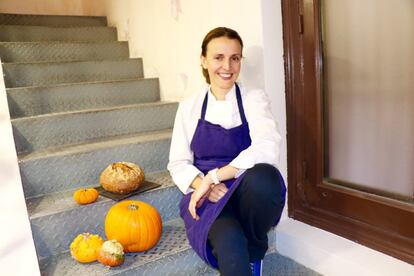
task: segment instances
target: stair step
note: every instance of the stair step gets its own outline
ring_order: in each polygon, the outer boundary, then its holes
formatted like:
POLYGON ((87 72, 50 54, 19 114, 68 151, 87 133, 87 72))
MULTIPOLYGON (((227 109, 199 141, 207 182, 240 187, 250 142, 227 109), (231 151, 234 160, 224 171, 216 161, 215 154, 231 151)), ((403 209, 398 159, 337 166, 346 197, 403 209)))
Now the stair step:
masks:
POLYGON ((143 72, 142 59, 138 58, 136 59, 129 59, 98 61, 67 62, 45 63, 3 63, 3 69, 5 76, 5 83, 7 88, 17 87, 40 86, 46 86, 56 84, 112 80, 138 78, 143 78, 143 72))
MULTIPOLYGON (((72 210, 72 209, 87 208, 98 203, 102 205, 109 203, 111 204, 116 202, 104 196, 99 196, 95 203, 88 205, 78 205, 73 199, 73 194, 77 189, 81 188, 94 187, 99 186, 99 183, 89 183, 89 185, 68 190, 35 197, 26 198, 26 202, 30 220, 33 220, 48 216, 55 215, 72 210)), ((156 183, 161 184, 162 186, 128 198, 128 200, 139 200, 143 197, 147 198, 148 195, 153 196, 155 192, 163 191, 172 188, 175 190, 179 191, 174 184, 168 171, 165 170, 146 173, 145 171, 145 180, 156 183)), ((175 214, 171 216, 163 213, 163 220, 175 218, 175 214)), ((149 200, 151 201, 164 199, 164 197, 155 198, 149 200)), ((168 202, 162 202, 158 204, 165 204, 168 202)), ((172 211, 174 210, 167 210, 167 213, 172 211)))
POLYGON ((19 156, 20 170, 23 188, 26 198, 44 195, 50 193, 68 190, 99 182, 99 175, 108 165, 114 162, 127 161, 139 164, 146 172, 150 172, 164 170, 167 166, 172 129, 163 130, 101 139, 84 144, 58 147, 19 156))
POLYGON ((10 113, 12 118, 40 115, 42 114, 62 112, 73 110, 80 110, 140 103, 160 101, 159 90, 159 82, 157 78, 139 79, 85 83, 65 84, 46 87, 11 88, 7 89, 7 93, 10 113))
POLYGON ((182 276, 186 275, 197 276, 219 276, 219 272, 216 270, 205 264, 191 248, 189 248, 178 253, 164 257, 153 262, 149 262, 134 268, 117 273, 114 270, 114 273, 109 273, 109 275, 128 276, 128 275, 133 276, 139 275, 158 276, 162 275, 171 276, 182 276))
POLYGON ((29 152, 41 150, 46 148, 65 145, 82 143, 96 139, 156 130, 172 128, 174 123, 174 119, 178 104, 174 102, 153 102, 114 107, 57 113, 48 114, 22 118, 12 119, 13 130, 16 148, 18 153, 29 152))
MULTIPOLYGON (((207 266, 196 254, 191 248, 188 242, 182 220, 177 218, 164 224, 162 236, 158 244, 152 249, 143 253, 127 253, 124 264, 118 267, 108 268, 96 262, 88 264, 79 264, 71 257, 69 252, 50 258, 40 260, 40 266, 42 275, 151 275, 155 276, 164 275, 218 275, 217 271, 207 266)), ((294 274, 296 271, 285 270, 293 273, 283 274, 278 274, 278 269, 273 270, 269 270, 269 267, 274 267, 278 265, 271 262, 276 259, 280 260, 292 267, 295 263, 286 258, 274 253, 276 247, 272 246, 269 250, 264 262, 264 275, 307 275, 305 274, 294 274)), ((271 230, 268 235, 270 245, 275 244, 275 230, 271 230)))
POLYGON ((37 15, 11 14, 0 14, 0 25, 22 25, 45 26, 58 26, 62 27, 77 26, 106 26, 107 22, 106 17, 94 16, 71 16, 37 15))
POLYGON ((26 41, 117 41, 117 35, 116 28, 112 27, 97 26, 79 27, 60 27, 38 26, 30 26, 8 25, 0 25, 0 41, 5 42, 10 42, 17 41, 21 42, 26 41))
MULTIPOLYGON (((73 193, 76 189, 71 190, 28 199, 27 203, 29 214, 31 218, 32 231, 38 256, 40 259, 49 257, 68 250, 70 244, 76 234, 87 232, 96 233, 104 238, 104 220, 107 212, 116 202, 110 199, 100 196, 97 202, 87 205, 79 205, 73 201, 73 193)), ((178 203, 182 197, 182 193, 179 190, 173 183, 167 170, 153 173, 146 173, 146 180, 161 184, 161 187, 128 198, 128 200, 137 200, 146 202, 157 208, 161 215, 163 221, 168 221, 179 217, 178 203)), ((94 183, 88 187, 100 185, 98 183, 94 183)))
POLYGON ((62 61, 82 61, 103 60, 120 59, 129 57, 128 42, 107 41, 99 42, 62 42, 0 42, 0 56, 3 63, 18 62, 44 62, 51 61, 55 62, 62 61))
POLYGON ((144 253, 127 253, 123 266, 109 268, 96 262, 89 264, 79 264, 72 258, 68 252, 51 258, 40 260, 40 267, 42 275, 165 275, 160 273, 159 269, 163 268, 168 270, 166 275, 173 275, 176 273, 182 273, 174 275, 196 275, 198 274, 187 274, 187 271, 183 270, 186 267, 194 271, 207 269, 206 265, 200 260, 189 246, 184 227, 181 219, 177 219, 164 223, 162 236, 159 242, 155 247, 144 253), (193 261, 190 264, 189 260, 193 261))

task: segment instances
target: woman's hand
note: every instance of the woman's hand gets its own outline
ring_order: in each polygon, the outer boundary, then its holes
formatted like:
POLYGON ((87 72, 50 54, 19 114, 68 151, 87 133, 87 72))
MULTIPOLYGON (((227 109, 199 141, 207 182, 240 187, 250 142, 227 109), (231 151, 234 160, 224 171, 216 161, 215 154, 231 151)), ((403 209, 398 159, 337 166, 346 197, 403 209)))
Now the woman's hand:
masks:
POLYGON ((218 184, 213 186, 213 187, 208 195, 208 200, 215 203, 219 201, 226 193, 228 190, 228 189, 224 183, 220 183, 218 184))
MULTIPOLYGON (((190 213, 195 220, 199 220, 199 217, 196 213, 196 208, 198 208, 203 204, 206 199, 208 199, 212 202, 216 202, 220 200, 228 190, 224 183, 220 183, 211 188, 213 181, 210 174, 206 174, 203 179, 199 176, 196 177, 191 184, 191 187, 195 190, 191 196, 188 209, 190 213), (210 195, 212 189, 214 189, 214 193, 210 195)), ((238 173, 240 169, 227 165, 218 170, 217 173, 219 180, 223 181, 235 178, 236 173, 238 173)))
POLYGON ((203 203, 207 197, 208 197, 211 190, 211 183, 203 180, 196 190, 192 193, 188 208, 190 213, 195 220, 199 220, 199 217, 196 212, 196 208, 199 208, 203 203))

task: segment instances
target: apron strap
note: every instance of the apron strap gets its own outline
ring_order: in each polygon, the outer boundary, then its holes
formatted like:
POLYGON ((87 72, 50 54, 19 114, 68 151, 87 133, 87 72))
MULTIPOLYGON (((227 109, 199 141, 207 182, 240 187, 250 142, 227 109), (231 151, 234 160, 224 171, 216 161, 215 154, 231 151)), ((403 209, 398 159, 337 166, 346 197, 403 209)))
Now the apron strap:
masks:
POLYGON ((207 107, 208 97, 208 90, 207 92, 204 99, 201 112, 201 119, 203 120, 205 119, 205 115, 207 107))
POLYGON ((236 88, 236 94, 238 106, 241 119, 242 123, 243 124, 247 124, 247 120, 245 116, 242 100, 241 93, 238 85, 235 82, 236 88))
MULTIPOLYGON (((243 106, 242 101, 241 93, 238 85, 235 82, 236 90, 236 94, 239 112, 241 119, 242 124, 246 124, 247 123, 247 119, 246 119, 243 106)), ((206 112, 208 100, 208 90, 207 92, 203 102, 201 113, 201 119, 204 120, 206 112)))

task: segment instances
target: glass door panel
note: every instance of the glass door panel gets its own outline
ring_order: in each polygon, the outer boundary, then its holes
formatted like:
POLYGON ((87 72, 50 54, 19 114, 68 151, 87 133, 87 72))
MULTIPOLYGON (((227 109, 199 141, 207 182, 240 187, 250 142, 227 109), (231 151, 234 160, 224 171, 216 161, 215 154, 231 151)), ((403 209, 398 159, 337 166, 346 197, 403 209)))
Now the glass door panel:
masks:
POLYGON ((414 0, 322 0, 321 6, 323 53, 323 82, 325 129, 325 178, 334 183, 368 191, 409 202, 413 202, 414 194, 414 0))

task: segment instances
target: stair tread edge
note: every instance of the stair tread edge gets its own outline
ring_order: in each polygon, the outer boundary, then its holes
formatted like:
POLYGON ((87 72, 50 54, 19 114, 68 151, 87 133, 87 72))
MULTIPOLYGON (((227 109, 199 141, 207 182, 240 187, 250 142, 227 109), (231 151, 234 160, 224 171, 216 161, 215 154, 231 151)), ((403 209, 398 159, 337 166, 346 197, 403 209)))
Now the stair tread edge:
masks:
POLYGON ((134 143, 136 144, 141 143, 145 143, 153 141, 158 141, 171 139, 172 133, 172 128, 159 130, 137 133, 125 135, 108 137, 97 139, 91 140, 84 143, 79 144, 67 145, 59 147, 55 147, 41 150, 29 153, 20 153, 18 157, 19 163, 23 163, 46 158, 60 156, 77 154, 91 152, 97 150, 120 146, 129 144, 134 143))
POLYGON ((54 61, 34 62, 12 62, 8 63, 2 62, 3 67, 4 66, 9 66, 30 65, 34 65, 32 66, 41 65, 45 65, 43 66, 52 65, 57 65, 76 64, 74 63, 80 64, 91 63, 91 64, 95 63, 114 62, 119 62, 128 61, 133 62, 133 61, 137 62, 142 62, 142 57, 135 57, 133 58, 127 57, 125 58, 114 59, 102 60, 94 60, 82 61, 84 60, 76 61, 58 61, 52 62, 54 61))
POLYGON ((178 103, 173 101, 154 101, 154 102, 132 103, 134 104, 120 105, 116 106, 102 107, 94 108, 79 110, 67 111, 51 113, 42 114, 24 117, 15 118, 11 119, 12 124, 15 122, 21 122, 39 119, 48 118, 52 118, 57 116, 62 117, 75 115, 79 115, 92 113, 96 113, 113 111, 126 109, 143 108, 147 108, 159 106, 178 105, 178 103))
POLYGON ((160 79, 157 77, 137 77, 135 78, 131 78, 119 79, 109 80, 87 81, 83 82, 67 83, 63 83, 51 84, 42 86, 38 86, 16 87, 12 87, 6 88, 6 92, 8 93, 12 93, 16 91, 23 90, 29 90, 44 89, 66 87, 72 86, 76 86, 89 85, 89 84, 93 85, 116 83, 123 83, 137 81, 152 81, 160 79))

